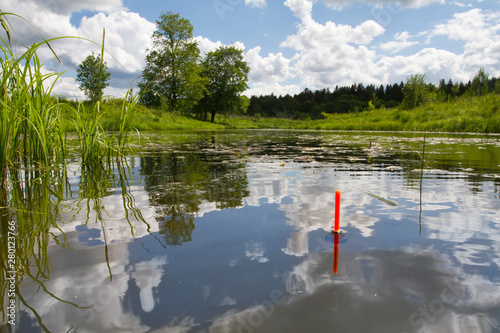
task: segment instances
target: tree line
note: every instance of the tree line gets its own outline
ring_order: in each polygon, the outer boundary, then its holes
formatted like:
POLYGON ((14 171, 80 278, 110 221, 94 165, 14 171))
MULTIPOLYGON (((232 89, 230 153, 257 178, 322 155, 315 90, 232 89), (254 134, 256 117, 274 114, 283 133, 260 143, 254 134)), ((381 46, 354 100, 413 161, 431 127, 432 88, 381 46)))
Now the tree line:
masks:
POLYGON ((411 109, 429 102, 446 102, 467 94, 479 96, 494 91, 500 92, 500 81, 496 78, 490 78, 482 67, 471 81, 466 83, 441 80, 437 86, 426 82, 426 74, 416 74, 409 77, 406 83, 391 84, 376 86, 372 84, 366 86, 360 83, 341 87, 336 86, 333 91, 328 88, 312 91, 307 88, 298 94, 281 96, 269 95, 251 97, 247 113, 251 116, 258 116, 303 119, 320 119, 326 114, 338 114, 378 109, 392 108, 400 106, 405 109, 411 109))

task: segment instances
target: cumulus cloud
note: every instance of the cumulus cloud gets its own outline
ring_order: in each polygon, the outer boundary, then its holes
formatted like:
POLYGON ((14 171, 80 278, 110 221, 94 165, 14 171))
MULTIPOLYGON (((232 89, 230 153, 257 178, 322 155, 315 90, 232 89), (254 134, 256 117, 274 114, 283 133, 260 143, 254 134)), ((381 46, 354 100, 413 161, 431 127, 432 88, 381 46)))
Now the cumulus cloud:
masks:
POLYGON ((249 79, 256 82, 281 82, 291 77, 289 66, 290 60, 284 57, 281 53, 275 54, 271 53, 264 57, 260 56, 261 47, 255 47, 247 52, 245 59, 251 69, 249 75, 249 79))
MULTIPOLYGON (((58 1, 45 1, 23 0, 21 6, 17 0, 0 0, 0 8, 5 11, 15 12, 33 24, 32 26, 19 19, 10 19, 15 32, 13 38, 20 44, 28 45, 36 41, 40 41, 39 32, 45 39, 64 36, 72 36, 80 38, 67 38, 50 43, 52 47, 59 57, 63 60, 63 65, 59 64, 49 49, 45 47, 40 48, 39 55, 44 62, 48 70, 60 72, 66 71, 73 76, 78 66, 91 52, 100 53, 104 28, 106 32, 105 39, 106 52, 104 59, 112 72, 110 88, 105 90, 105 94, 114 94, 123 95, 126 90, 133 80, 139 76, 145 64, 145 49, 151 46, 151 36, 155 28, 155 24, 148 21, 136 13, 130 12, 123 6, 120 0, 101 1, 95 0, 62 2, 58 1), (83 17, 78 26, 71 24, 72 13, 87 9, 91 12, 99 12, 92 16, 83 17)), ((55 88, 55 92, 74 98, 82 97, 77 84, 67 75, 55 88)))
MULTIPOLYGON (((208 53, 217 49, 222 46, 228 46, 219 41, 214 42, 209 39, 202 36, 198 36, 193 39, 198 43, 198 47, 200 50, 200 54, 202 58, 208 53)), ((233 46, 240 50, 245 50, 245 46, 244 43, 238 41, 231 44, 233 46)))
POLYGON ((417 44, 419 43, 415 41, 409 41, 407 40, 411 37, 407 31, 406 31, 399 33, 395 34, 394 39, 394 41, 387 42, 380 45, 381 50, 389 51, 392 53, 396 53, 404 49, 417 44))
POLYGON ((500 38, 498 22, 500 18, 500 11, 492 12, 475 8, 465 12, 454 14, 452 19, 444 23, 436 25, 427 38, 429 43, 435 36, 444 36, 453 41, 464 42, 464 51, 461 55, 461 63, 466 72, 475 72, 479 67, 483 66, 492 71, 496 70, 496 72, 490 74, 499 75, 498 67, 500 56, 500 38))
POLYGON ((500 12, 486 12, 478 8, 464 12, 454 14, 452 19, 445 23, 439 24, 435 27, 430 36, 431 37, 442 35, 446 36, 452 40, 461 40, 470 43, 474 43, 475 47, 484 47, 490 44, 489 41, 493 38, 498 41, 498 34, 499 26, 497 25, 500 18, 500 12))
MULTIPOLYGON (((305 88, 316 89, 352 84, 356 82, 367 84, 385 84, 403 81, 410 75, 416 73, 425 73, 432 82, 445 78, 468 81, 482 65, 493 76, 499 76, 500 42, 498 23, 500 11, 474 9, 456 14, 434 26, 427 26, 425 31, 411 34, 405 30, 392 32, 394 37, 379 44, 378 40, 386 31, 383 23, 367 20, 356 25, 342 24, 331 21, 320 23, 313 18, 313 8, 321 0, 287 0, 283 3, 298 19, 295 30, 283 40, 280 46, 287 51, 280 50, 263 54, 263 48, 254 45, 246 51, 245 58, 250 66, 249 83, 250 88, 244 95, 266 95, 272 93, 278 95, 295 94, 305 88), (433 43, 438 38, 444 38, 463 48, 450 50, 433 43), (400 51, 424 44, 412 55, 401 56, 400 51)), ((79 36, 96 42, 96 44, 79 39, 67 39, 51 44, 63 62, 63 66, 58 63, 48 48, 41 48, 39 54, 49 71, 66 71, 74 77, 78 65, 93 51, 99 54, 103 27, 106 31, 106 52, 105 59, 112 74, 110 85, 104 92, 108 95, 121 96, 132 82, 139 76, 145 64, 146 49, 152 46, 150 37, 155 28, 155 24, 126 9, 121 0, 98 1, 91 0, 64 2, 53 0, 42 1, 30 0, 0 0, 2 10, 16 12, 33 24, 44 37, 49 38, 60 36, 79 36), (75 23, 72 14, 86 9, 90 14, 75 23)), ((402 11, 408 8, 418 8, 435 3, 442 4, 445 0, 322 0, 325 5, 338 10, 354 3, 370 5, 376 8, 386 5, 393 5, 402 11)), ((15 32, 14 38, 21 44, 27 45, 40 40, 37 30, 20 20, 11 19, 15 32)), ((71 97, 83 97, 75 81, 68 76, 58 81, 54 92, 71 97)), ((202 56, 224 44, 220 41, 213 41, 203 36, 197 36, 197 40, 202 56)), ((263 0, 246 0, 245 5, 257 8, 264 8, 267 2, 263 0)), ((234 46, 245 50, 243 42, 235 42, 234 46)), ((459 3, 471 4, 464 0, 459 3)), ((452 5, 459 5, 456 0, 452 5)))
POLYGON ((312 20, 312 14, 313 2, 308 0, 286 0, 284 4, 285 6, 289 7, 296 17, 300 18, 303 21, 308 21, 312 20))
POLYGON ((292 60, 295 72, 301 79, 303 85, 311 89, 317 89, 334 85, 349 85, 355 82, 373 81, 374 73, 369 73, 374 70, 372 65, 376 55, 375 51, 367 47, 376 37, 384 33, 385 29, 373 20, 369 20, 355 26, 337 24, 331 21, 321 24, 312 19, 312 1, 287 0, 286 4, 301 21, 296 34, 288 36, 281 46, 294 49, 296 53, 292 60))
POLYGON ((432 48, 425 48, 415 54, 408 56, 404 56, 382 57, 374 66, 379 69, 379 74, 384 76, 384 81, 394 83, 401 81, 405 81, 409 75, 419 73, 425 73, 430 81, 436 82, 441 78, 449 78, 465 80, 470 78, 471 73, 464 72, 463 67, 463 59, 461 56, 449 51, 432 48))
POLYGON ((244 95, 248 97, 255 96, 261 96, 268 95, 272 93, 277 96, 295 95, 301 92, 303 88, 297 84, 285 84, 279 83, 273 82, 275 83, 257 82, 249 82, 250 88, 245 91, 244 95))
POLYGON ((273 93, 278 96, 284 96, 288 94, 292 95, 297 94, 301 91, 301 86, 294 84, 286 84, 288 80, 294 77, 291 66, 291 59, 286 58, 281 52, 276 54, 270 53, 266 56, 260 55, 262 48, 258 46, 247 51, 245 58, 250 68, 249 79, 249 84, 250 88, 244 93, 247 97, 266 95, 273 93))

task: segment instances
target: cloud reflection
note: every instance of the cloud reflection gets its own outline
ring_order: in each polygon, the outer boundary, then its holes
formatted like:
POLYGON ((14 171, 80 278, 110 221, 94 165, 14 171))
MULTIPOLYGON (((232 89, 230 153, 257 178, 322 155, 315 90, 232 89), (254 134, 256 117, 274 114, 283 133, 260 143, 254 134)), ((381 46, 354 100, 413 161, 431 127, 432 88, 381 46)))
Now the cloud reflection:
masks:
MULTIPOLYGON (((463 332, 464 327, 471 328, 489 324, 491 329, 480 332, 491 332, 495 321, 489 314, 497 307, 496 303, 471 304, 470 285, 459 281, 456 275, 443 270, 443 263, 438 253, 415 248, 409 248, 392 251, 382 250, 371 250, 360 253, 346 252, 342 253, 343 263, 338 277, 331 274, 331 255, 310 256, 292 270, 287 277, 293 280, 286 288, 289 296, 281 302, 271 302, 271 294, 268 301, 263 301, 256 305, 239 311, 230 311, 215 319, 208 332, 233 332, 249 330, 253 332, 280 332, 286 327, 286 332, 329 332, 333 330, 343 332, 463 332), (367 275, 366 262, 375 263, 368 268, 373 271, 367 275)), ((478 332, 481 330, 469 330, 468 332, 478 332)))
POLYGON ((142 309, 146 312, 151 312, 154 308, 156 302, 155 302, 152 289, 158 287, 162 279, 164 271, 162 267, 167 264, 167 259, 166 255, 161 257, 156 257, 149 261, 139 263, 134 265, 134 270, 131 274, 131 276, 135 281, 140 290, 140 295, 139 293, 142 309))

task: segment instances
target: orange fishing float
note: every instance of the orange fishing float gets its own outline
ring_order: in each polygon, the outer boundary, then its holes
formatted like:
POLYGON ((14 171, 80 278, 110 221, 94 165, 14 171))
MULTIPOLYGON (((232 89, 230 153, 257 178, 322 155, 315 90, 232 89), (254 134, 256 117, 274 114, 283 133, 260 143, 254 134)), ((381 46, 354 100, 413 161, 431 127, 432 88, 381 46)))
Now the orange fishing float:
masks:
POLYGON ((341 195, 340 191, 336 191, 335 208, 335 220, 334 231, 335 233, 339 233, 340 231, 340 201, 341 195))

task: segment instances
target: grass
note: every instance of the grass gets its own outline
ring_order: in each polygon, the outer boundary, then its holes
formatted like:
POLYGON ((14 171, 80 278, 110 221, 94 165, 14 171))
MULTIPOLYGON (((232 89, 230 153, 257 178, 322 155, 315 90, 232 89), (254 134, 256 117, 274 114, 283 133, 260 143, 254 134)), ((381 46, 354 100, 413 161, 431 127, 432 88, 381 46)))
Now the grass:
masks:
POLYGON ((409 110, 398 109, 367 111, 361 113, 342 115, 333 115, 324 120, 313 122, 316 129, 357 130, 408 131, 460 132, 495 133, 500 133, 500 95, 491 94, 481 97, 464 97, 451 102, 432 103, 409 110))
POLYGON ((57 73, 42 74, 42 65, 37 55, 38 48, 47 41, 33 45, 20 54, 15 54, 10 46, 10 42, 0 38, 1 65, 0 100, 0 177, 5 175, 7 166, 22 162, 26 165, 47 166, 56 161, 61 161, 64 157, 65 143, 59 120, 59 106, 51 94, 54 85, 47 82, 54 81, 61 75, 57 73))
MULTIPOLYGON (((127 125, 142 131, 149 130, 208 130, 235 129, 302 129, 325 130, 348 130, 357 131, 366 130, 389 131, 409 131, 454 132, 500 133, 500 94, 490 94, 482 97, 463 97, 450 102, 435 102, 409 110, 404 110, 400 108, 375 110, 355 113, 327 115, 326 119, 316 120, 299 120, 275 118, 251 117, 242 115, 238 116, 217 116, 214 124, 177 114, 171 113, 162 113, 137 105, 137 111, 127 125)), ((109 130, 118 130, 119 108, 119 100, 103 103, 104 114, 101 120, 102 128, 109 130)))

